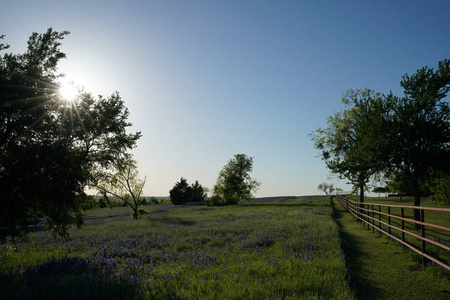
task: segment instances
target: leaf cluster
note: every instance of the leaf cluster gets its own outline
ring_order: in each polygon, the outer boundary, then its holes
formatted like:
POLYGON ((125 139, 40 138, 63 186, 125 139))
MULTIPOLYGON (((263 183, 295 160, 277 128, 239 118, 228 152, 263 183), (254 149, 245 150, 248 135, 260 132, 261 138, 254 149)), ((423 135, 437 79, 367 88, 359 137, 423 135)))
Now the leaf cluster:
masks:
POLYGON ((224 205, 234 205, 239 203, 239 201, 250 201, 253 197, 252 192, 256 192, 260 186, 260 182, 250 176, 253 165, 253 157, 249 157, 244 154, 236 154, 233 159, 229 160, 228 162, 220 172, 216 184, 213 188, 213 198, 216 203, 221 203, 224 205))
MULTIPOLYGON (((61 41, 69 32, 57 32, 50 28, 44 34, 33 33, 29 39, 27 52, 20 54, 7 53, 0 57, 0 199, 0 239, 25 235, 29 223, 42 219, 56 233, 64 236, 71 225, 81 226, 83 213, 83 196, 85 187, 96 182, 95 171, 109 166, 128 149, 133 148, 141 133, 127 134, 126 129, 131 125, 127 120, 129 113, 118 93, 105 97, 95 98, 87 93, 80 93, 75 101, 69 103, 60 99, 57 68, 58 62, 67 56, 60 50, 61 41)), ((6 50, 7 46, 0 44, 0 50, 6 50)))
POLYGON ((169 191, 171 202, 175 205, 181 205, 193 202, 204 202, 206 198, 206 193, 204 188, 200 185, 198 181, 191 185, 188 184, 187 179, 181 177, 180 181, 175 184, 173 188, 169 191))
POLYGON ((311 134, 315 147, 321 151, 322 158, 332 173, 338 174, 363 190, 371 176, 380 173, 388 175, 401 173, 410 183, 416 196, 420 199, 420 187, 419 183, 425 181, 427 175, 431 169, 439 170, 448 174, 450 170, 450 111, 449 102, 444 100, 450 88, 450 60, 439 61, 439 69, 435 71, 427 67, 419 69, 414 75, 404 75, 401 85, 404 89, 404 97, 393 96, 392 92, 386 95, 375 92, 369 89, 355 90, 350 90, 345 93, 343 99, 345 109, 328 118, 328 126, 324 129, 320 128, 311 134))
POLYGON ((132 217, 135 219, 139 219, 138 206, 142 204, 144 199, 142 196, 143 189, 146 182, 146 177, 142 180, 138 178, 137 162, 132 159, 131 155, 124 155, 121 159, 117 159, 113 164, 113 168, 103 171, 98 175, 97 180, 96 187, 105 200, 109 201, 108 195, 110 195, 117 199, 122 203, 131 207, 133 211, 132 217))

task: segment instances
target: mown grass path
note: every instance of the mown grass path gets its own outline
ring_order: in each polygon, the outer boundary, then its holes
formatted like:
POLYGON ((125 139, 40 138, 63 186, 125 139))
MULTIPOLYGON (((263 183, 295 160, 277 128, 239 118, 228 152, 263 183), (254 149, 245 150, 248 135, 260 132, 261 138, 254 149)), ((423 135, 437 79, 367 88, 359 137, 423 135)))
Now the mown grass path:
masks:
POLYGON ((343 242, 343 250, 346 256, 346 263, 348 267, 351 285, 356 294, 357 299, 450 299, 450 279, 441 277, 439 271, 423 270, 420 264, 420 260, 402 249, 399 245, 390 241, 385 237, 366 229, 359 223, 341 206, 337 200, 333 198, 334 217, 338 225, 343 242))

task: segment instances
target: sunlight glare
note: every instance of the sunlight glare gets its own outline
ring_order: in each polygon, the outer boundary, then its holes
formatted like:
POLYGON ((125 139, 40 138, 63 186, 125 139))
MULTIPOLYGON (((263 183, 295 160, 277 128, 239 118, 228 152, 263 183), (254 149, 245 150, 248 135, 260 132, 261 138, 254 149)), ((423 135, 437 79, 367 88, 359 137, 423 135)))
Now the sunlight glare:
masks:
POLYGON ((75 101, 79 93, 79 92, 77 88, 74 84, 73 82, 62 82, 59 88, 59 93, 63 100, 67 102, 71 102, 75 101))

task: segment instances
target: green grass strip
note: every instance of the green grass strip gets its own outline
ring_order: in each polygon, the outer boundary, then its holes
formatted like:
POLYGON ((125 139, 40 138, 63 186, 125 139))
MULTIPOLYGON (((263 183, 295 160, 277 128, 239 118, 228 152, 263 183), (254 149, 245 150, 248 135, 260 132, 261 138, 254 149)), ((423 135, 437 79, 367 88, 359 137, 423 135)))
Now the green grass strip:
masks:
POLYGON ((349 273, 351 286, 356 295, 357 299, 450 299, 450 281, 447 274, 437 267, 429 267, 423 271, 420 258, 402 249, 399 244, 391 241, 385 236, 373 233, 353 218, 351 214, 344 209, 334 197, 332 204, 334 211, 334 217, 338 225, 343 242, 343 250, 346 256, 346 262, 349 273))

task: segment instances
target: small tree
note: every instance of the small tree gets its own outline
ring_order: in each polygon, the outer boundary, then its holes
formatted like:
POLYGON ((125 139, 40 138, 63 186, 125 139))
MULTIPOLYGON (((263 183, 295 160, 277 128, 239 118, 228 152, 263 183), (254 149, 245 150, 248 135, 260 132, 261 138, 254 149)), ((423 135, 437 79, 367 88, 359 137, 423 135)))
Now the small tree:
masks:
POLYGON ((224 167, 219 174, 216 184, 213 188, 213 195, 214 203, 220 203, 224 205, 237 205, 240 200, 249 201, 253 198, 252 192, 257 191, 261 183, 250 177, 250 173, 252 170, 253 158, 249 157, 244 154, 236 154, 224 167))
POLYGON ((182 205, 187 203, 192 202, 193 195, 193 191, 192 187, 188 184, 186 179, 182 177, 181 176, 180 182, 177 182, 174 186, 169 192, 171 200, 174 205, 182 205))
POLYGON ((191 185, 192 191, 192 202, 204 202, 207 196, 207 195, 204 189, 198 182, 199 181, 195 181, 195 183, 191 185))
POLYGON ((445 174, 447 173, 432 170, 430 175, 430 179, 428 180, 427 185, 430 190, 432 194, 430 198, 434 201, 440 204, 446 204, 446 205, 450 204, 450 174, 445 174))
POLYGON ((389 190, 385 187, 375 187, 373 190, 373 192, 378 193, 378 198, 380 198, 380 194, 383 193, 387 193, 388 191, 389 190))
POLYGON ((101 178, 96 186, 100 194, 107 198, 109 194, 130 207, 133 209, 132 219, 139 219, 138 207, 143 201, 142 193, 146 180, 145 176, 143 181, 138 178, 138 173, 136 163, 131 157, 130 155, 126 155, 114 164, 114 171, 111 173, 106 173, 98 174, 101 178))
POLYGON ((335 189, 333 184, 322 183, 318 185, 318 190, 322 191, 327 195, 329 195, 333 193, 333 192, 337 190, 335 189))
POLYGON ((405 195, 413 195, 414 193, 414 189, 407 175, 404 175, 401 171, 396 171, 387 182, 387 188, 390 193, 395 193, 399 195, 400 197, 400 201, 402 201, 402 197, 405 195))

